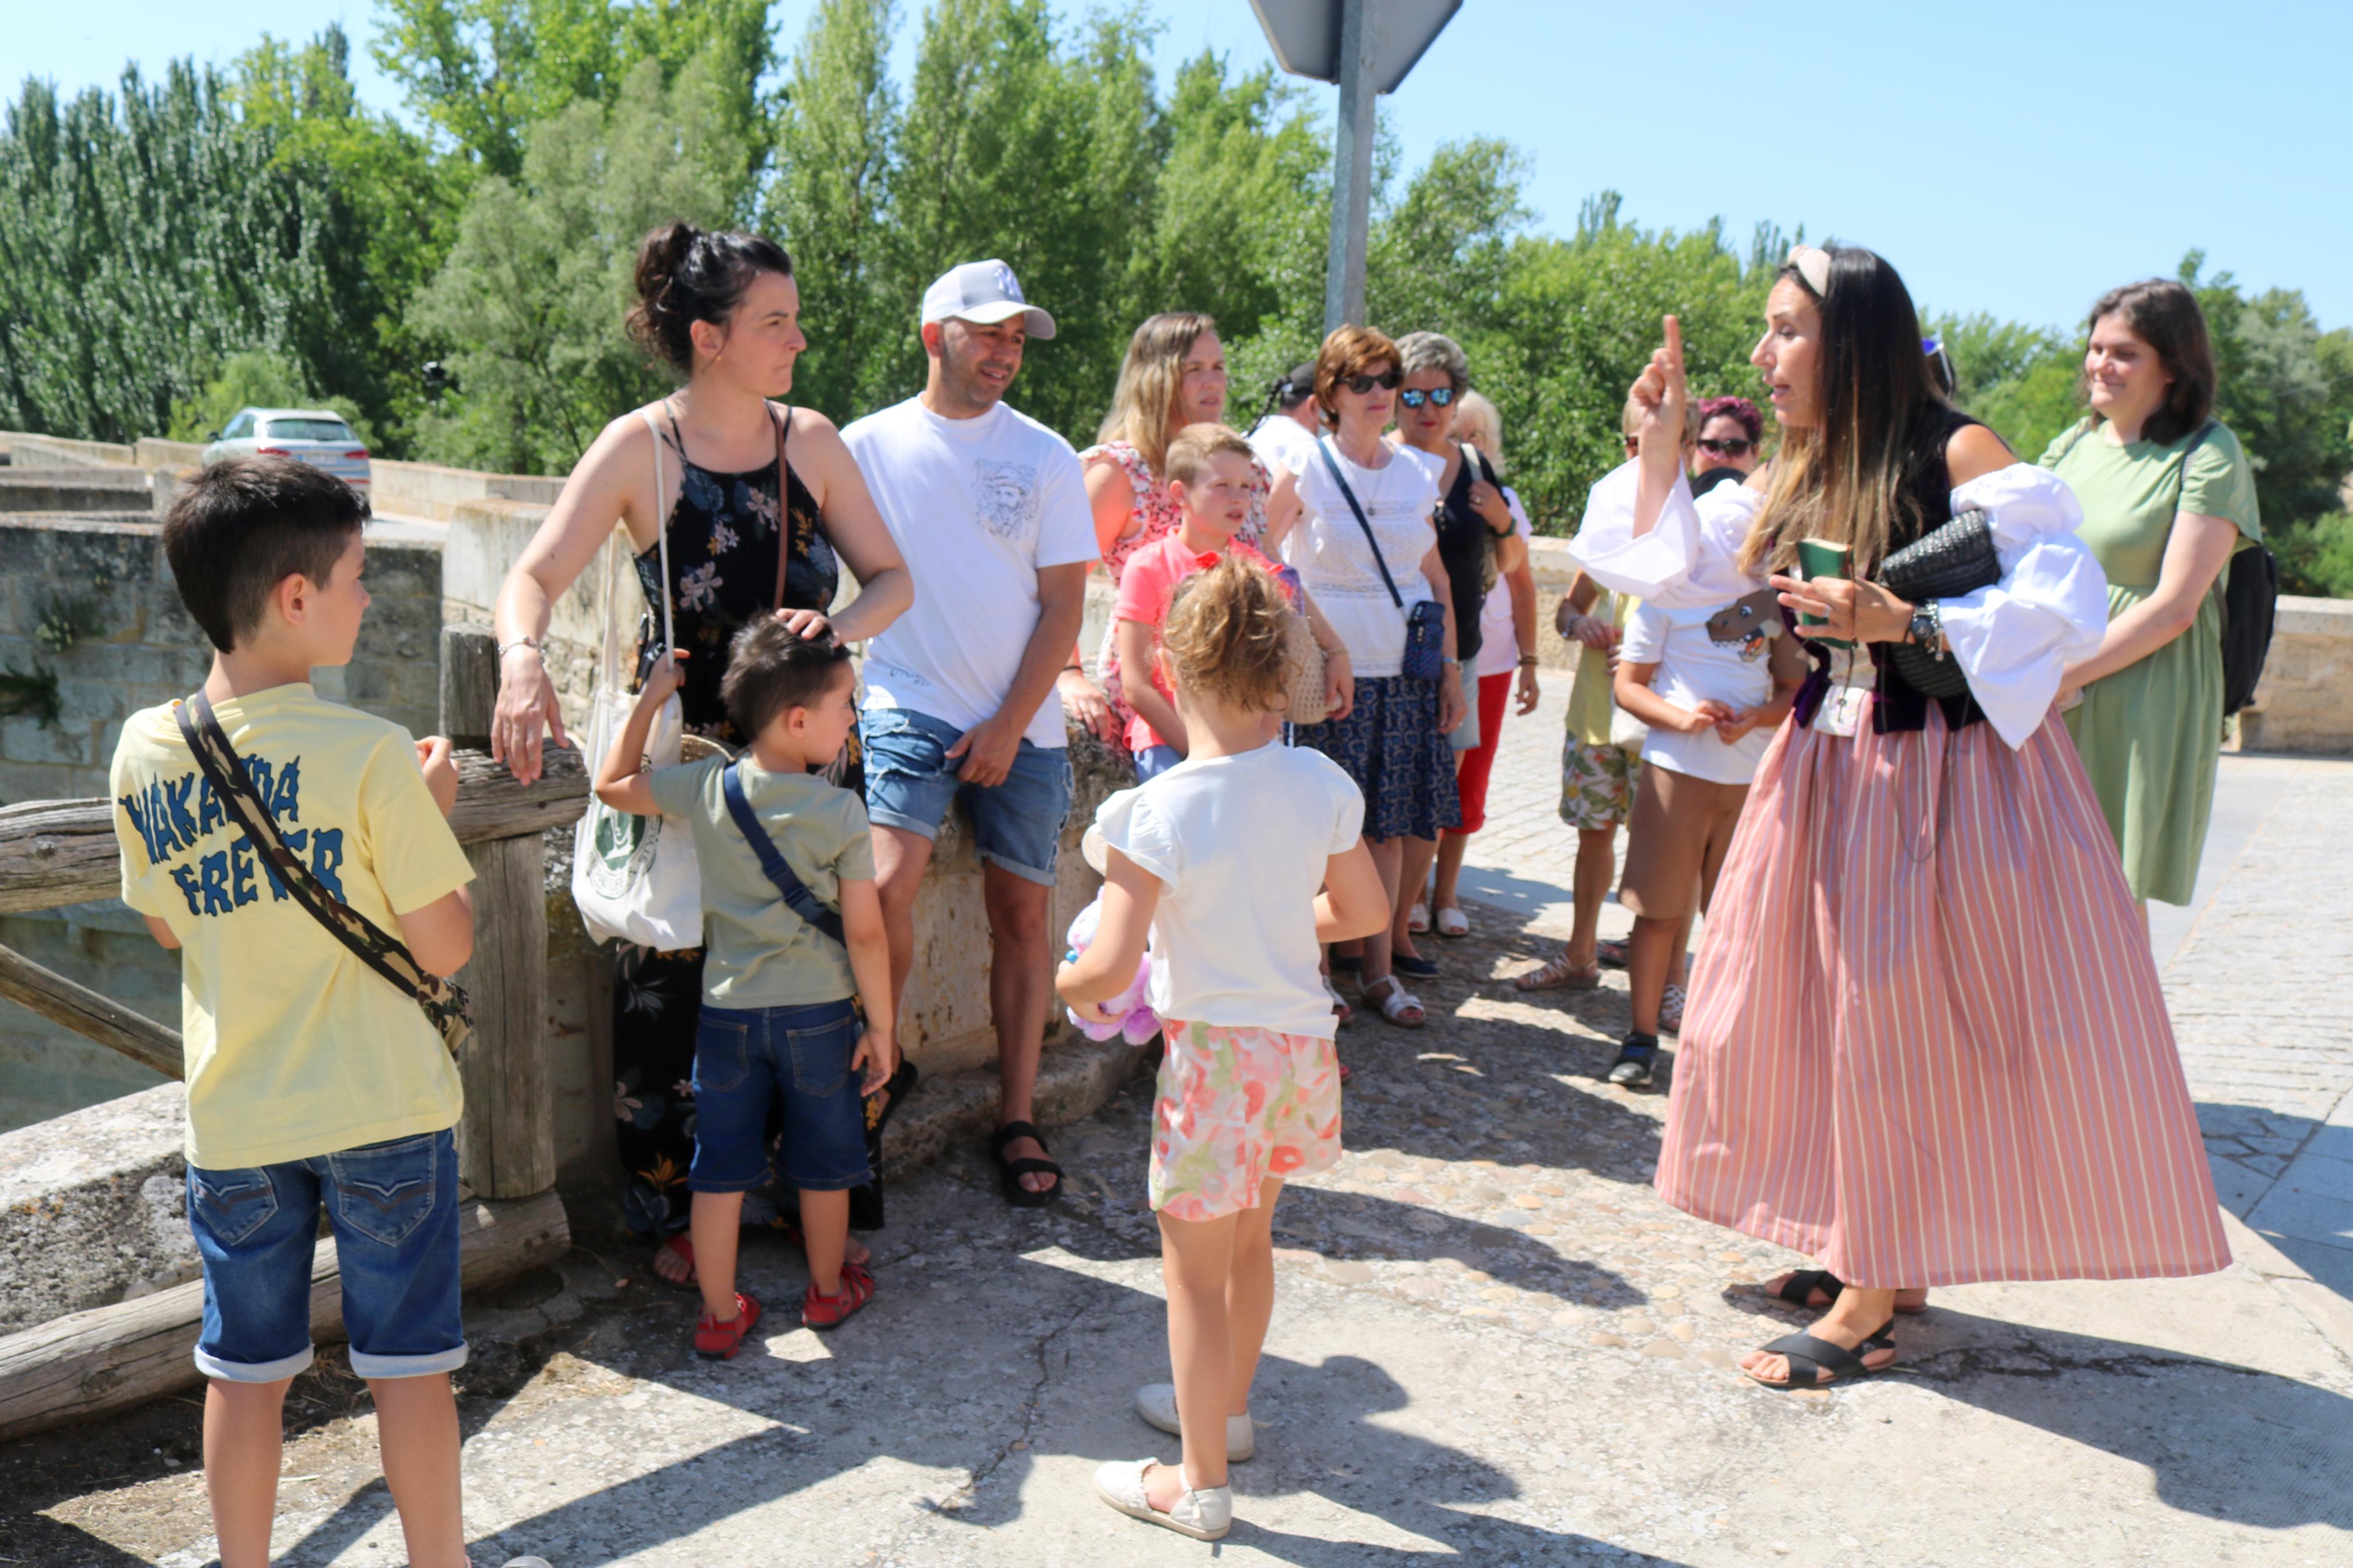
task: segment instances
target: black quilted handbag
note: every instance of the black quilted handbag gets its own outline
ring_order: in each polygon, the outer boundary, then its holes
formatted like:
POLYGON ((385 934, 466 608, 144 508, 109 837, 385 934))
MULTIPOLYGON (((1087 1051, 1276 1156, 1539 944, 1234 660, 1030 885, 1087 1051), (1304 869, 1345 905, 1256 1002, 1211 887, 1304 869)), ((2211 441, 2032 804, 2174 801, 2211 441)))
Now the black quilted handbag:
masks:
MULTIPOLYGON (((1988 516, 1981 509, 1960 513, 1909 545, 1889 555, 1882 564, 1877 581, 1902 598, 1913 604, 1957 597, 1999 582, 2000 570, 1988 516)), ((1968 690, 1966 677, 1956 658, 1908 642, 1890 645, 1890 661, 1909 685, 1926 697, 1940 698, 1961 696, 1968 690)))

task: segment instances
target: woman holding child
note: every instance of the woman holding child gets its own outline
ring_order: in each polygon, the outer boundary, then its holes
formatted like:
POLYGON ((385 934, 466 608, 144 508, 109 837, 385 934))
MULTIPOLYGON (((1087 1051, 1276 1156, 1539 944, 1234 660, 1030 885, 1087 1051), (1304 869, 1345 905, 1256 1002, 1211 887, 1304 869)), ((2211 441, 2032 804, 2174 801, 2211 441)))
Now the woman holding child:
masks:
MULTIPOLYGON (((686 728, 737 747, 750 740, 732 722, 722 694, 733 637, 748 624, 773 615, 804 637, 861 641, 890 625, 913 600, 913 581, 836 426, 814 411, 780 405, 807 341, 798 323, 800 300, 788 256, 770 239, 673 224, 649 233, 640 248, 629 331, 647 353, 683 379, 680 391, 611 422, 582 458, 548 517, 506 577, 495 613, 501 676, 491 750, 525 783, 539 775, 543 735, 564 743, 562 711, 541 650, 553 605, 606 545, 617 523, 626 528, 649 606, 670 595, 686 728), (829 615, 845 563, 861 589, 836 620, 829 615)), ((623 1205, 631 1228, 665 1240, 654 1265, 673 1284, 694 1279, 685 1193, 693 1152, 691 1079, 703 959, 691 953, 625 952, 616 989, 613 1036, 620 1152, 630 1176, 623 1205)), ((856 790, 855 731, 827 775, 856 790)), ((664 650, 646 646, 640 665, 664 650)))
POLYGON ((1925 1287, 1987 1280, 2175 1277, 2221 1269, 2231 1258, 2151 955, 2096 799, 2053 706, 2066 668, 2098 646, 2107 610, 2105 580, 2075 531, 2082 513, 2063 482, 2016 461, 1997 436, 1951 409, 1929 378, 1912 300, 1893 268, 1867 249, 1799 247, 1773 286, 1756 353, 1786 439, 1769 474, 1694 499, 1675 449, 1688 399, 1677 323, 1632 391, 1644 414, 1640 456, 1596 485, 1574 552, 1598 581, 1665 610, 1735 605, 1769 584, 1802 617, 1815 668, 1761 759, 1728 850, 1695 973, 1656 1180, 1662 1196, 1692 1214, 1816 1257, 1825 1266, 1779 1281, 1783 1300, 1827 1307, 1810 1333, 1786 1336, 1743 1359, 1747 1375, 1775 1389, 1811 1388, 1890 1365, 1894 1311, 1919 1310, 1925 1287), (1894 552, 1932 534, 1984 584, 1907 601, 1878 581, 1894 552), (1799 545, 1845 547, 1848 574, 1798 575, 1799 545))
MULTIPOLYGON (((1269 530, 1348 652, 1354 679, 1352 709, 1322 723, 1295 727, 1295 742, 1325 752, 1349 773, 1365 796, 1365 836, 1396 914, 1413 895, 1401 880, 1407 839, 1429 839, 1459 824, 1454 756, 1446 738, 1465 714, 1450 581, 1431 518, 1440 498, 1437 459, 1383 440, 1403 376, 1398 347, 1377 331, 1345 325, 1327 336, 1316 361, 1314 388, 1325 431, 1303 472, 1279 475, 1268 504, 1269 530)), ((1392 1025, 1418 1028, 1427 1020, 1424 1007, 1392 973, 1390 939, 1386 930, 1365 940, 1361 994, 1392 1025)))

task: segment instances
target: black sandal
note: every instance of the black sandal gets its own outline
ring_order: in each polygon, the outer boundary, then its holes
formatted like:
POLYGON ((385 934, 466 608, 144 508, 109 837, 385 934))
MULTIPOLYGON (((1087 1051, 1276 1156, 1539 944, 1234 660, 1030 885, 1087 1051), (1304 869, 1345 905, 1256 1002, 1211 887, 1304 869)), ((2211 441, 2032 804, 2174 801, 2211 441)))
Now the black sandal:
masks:
POLYGON ((1006 1201, 1015 1207, 1036 1208, 1046 1206, 1060 1195, 1065 1173, 1062 1168, 1053 1160, 1028 1157, 1008 1160, 1003 1152, 1009 1142, 1023 1137, 1034 1139, 1042 1150, 1051 1152, 1038 1129, 1027 1121, 1015 1121, 999 1125, 991 1140, 991 1152, 999 1170, 1001 1189, 1006 1201), (1054 1186, 1043 1192, 1033 1192, 1021 1185, 1020 1177, 1029 1173, 1050 1174, 1056 1178, 1054 1186))
POLYGON ((1853 1351, 1807 1333, 1788 1334, 1761 1347, 1762 1352, 1781 1355, 1788 1362, 1788 1378, 1780 1382, 1768 1381, 1751 1373, 1743 1373, 1759 1385, 1779 1393, 1829 1387, 1836 1384, 1886 1370, 1893 1362, 1875 1369, 1862 1361, 1865 1354, 1894 1349, 1893 1319, 1879 1331, 1864 1338, 1853 1351), (1831 1374, 1827 1379, 1818 1375, 1825 1371, 1831 1374))
POLYGON ((1816 1268, 1793 1271, 1771 1295, 1788 1305, 1805 1310, 1825 1310, 1835 1303, 1844 1289, 1844 1284, 1831 1270, 1816 1268), (1824 1293, 1828 1300, 1818 1306, 1810 1299, 1817 1289, 1824 1293))

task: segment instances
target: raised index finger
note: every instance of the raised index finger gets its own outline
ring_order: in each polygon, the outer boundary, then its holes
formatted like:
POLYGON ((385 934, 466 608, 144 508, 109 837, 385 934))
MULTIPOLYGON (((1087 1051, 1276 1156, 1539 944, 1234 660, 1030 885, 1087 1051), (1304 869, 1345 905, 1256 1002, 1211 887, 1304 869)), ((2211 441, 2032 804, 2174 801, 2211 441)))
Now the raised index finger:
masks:
POLYGON ((1683 372, 1683 353, 1679 321, 1673 314, 1663 317, 1664 343, 1669 367, 1673 374, 1680 374, 1683 372))

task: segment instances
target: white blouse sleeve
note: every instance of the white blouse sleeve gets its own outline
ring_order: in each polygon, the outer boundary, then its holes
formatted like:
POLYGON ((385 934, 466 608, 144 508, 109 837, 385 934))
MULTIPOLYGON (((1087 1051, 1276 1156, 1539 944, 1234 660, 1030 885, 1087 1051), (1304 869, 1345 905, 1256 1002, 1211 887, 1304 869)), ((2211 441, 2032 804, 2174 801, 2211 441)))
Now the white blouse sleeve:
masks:
POLYGON ((1589 493, 1583 521, 1569 550, 1594 579, 1609 589, 1668 608, 1714 608, 1765 586, 1765 576, 1743 572, 1736 563, 1763 498, 1742 485, 1722 484, 1694 500, 1686 477, 1679 477, 1652 531, 1638 538, 1631 531, 1640 464, 1631 459, 1599 480, 1589 493))
POLYGON ((1989 514, 2002 576, 1997 584, 1938 604, 1947 642, 1968 681, 1971 695, 2006 744, 2021 748, 2042 725, 2057 693, 2065 666, 2097 650, 2107 625, 2107 583, 2097 562, 2077 534, 2083 513, 2071 489, 2052 473, 2021 462, 1975 479, 1951 492, 1953 512, 1980 508, 1989 514))

